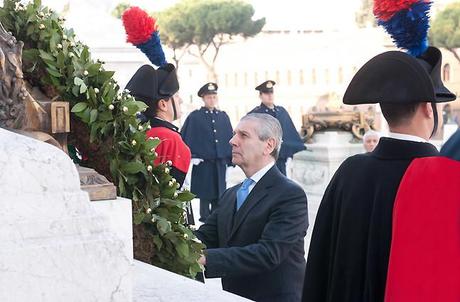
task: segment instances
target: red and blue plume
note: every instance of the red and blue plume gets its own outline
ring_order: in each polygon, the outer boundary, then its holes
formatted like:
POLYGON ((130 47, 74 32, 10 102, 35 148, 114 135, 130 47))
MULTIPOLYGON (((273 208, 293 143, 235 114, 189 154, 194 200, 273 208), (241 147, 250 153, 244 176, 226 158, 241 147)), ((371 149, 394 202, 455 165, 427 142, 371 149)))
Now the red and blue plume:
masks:
POLYGON ((138 7, 131 7, 124 12, 122 16, 123 23, 127 36, 127 42, 131 43, 142 51, 155 66, 162 66, 167 64, 160 40, 159 34, 157 28, 156 20, 150 16, 143 10, 138 7))
POLYGON ((374 0, 374 15, 376 16, 379 25, 383 26, 393 39, 397 47, 407 50, 410 55, 419 56, 424 53, 428 46, 429 12, 431 5, 431 1, 427 0, 374 0))

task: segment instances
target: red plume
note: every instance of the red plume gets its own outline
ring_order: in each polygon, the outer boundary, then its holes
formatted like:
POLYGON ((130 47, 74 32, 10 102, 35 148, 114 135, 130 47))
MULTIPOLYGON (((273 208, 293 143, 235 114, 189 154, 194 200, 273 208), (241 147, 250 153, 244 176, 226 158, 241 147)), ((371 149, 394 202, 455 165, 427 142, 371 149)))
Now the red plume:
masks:
POLYGON ((402 10, 409 9, 414 3, 421 2, 427 2, 429 1, 411 0, 374 0, 374 7, 373 11, 378 20, 386 21, 393 17, 397 12, 402 10))
POLYGON ((138 7, 131 7, 124 12, 122 16, 123 23, 127 34, 127 41, 135 45, 141 44, 147 42, 151 38, 152 34, 156 29, 156 20, 151 17, 143 10, 138 7))

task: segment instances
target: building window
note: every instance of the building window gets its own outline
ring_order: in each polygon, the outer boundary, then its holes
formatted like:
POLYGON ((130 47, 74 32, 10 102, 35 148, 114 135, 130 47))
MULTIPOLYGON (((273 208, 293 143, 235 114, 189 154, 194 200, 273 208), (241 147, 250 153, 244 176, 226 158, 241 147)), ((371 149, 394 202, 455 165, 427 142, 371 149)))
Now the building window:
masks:
POLYGON ((341 84, 343 83, 343 68, 341 67, 339 67, 338 72, 338 83, 341 84))
POLYGON ((254 74, 254 86, 257 86, 259 84, 258 81, 258 74, 256 71, 254 74))
POLYGON ((326 84, 329 84, 330 82, 330 78, 329 69, 325 69, 325 80, 326 84))
POLYGON ((305 71, 301 70, 299 72, 299 81, 300 85, 303 85, 304 83, 304 72, 305 71))
POLYGON ((444 65, 443 68, 442 77, 443 75, 443 81, 447 82, 450 81, 450 66, 448 63, 444 65))
POLYGON ((248 75, 246 71, 244 74, 244 86, 248 86, 248 75))
POLYGON ((289 86, 292 85, 292 77, 291 72, 289 69, 287 72, 287 83, 289 86))
POLYGON ((268 80, 269 79, 269 75, 268 71, 265 71, 265 79, 263 80, 268 80))
POLYGON ((229 85, 229 77, 227 73, 225 75, 225 86, 228 87, 229 85))
POLYGON ((278 69, 276 72, 276 80, 275 80, 278 85, 280 82, 280 73, 278 69))
POLYGON ((312 84, 316 84, 317 80, 316 71, 313 67, 312 72, 312 84))
POLYGON ((237 87, 238 85, 238 75, 236 72, 234 75, 234 86, 237 87))

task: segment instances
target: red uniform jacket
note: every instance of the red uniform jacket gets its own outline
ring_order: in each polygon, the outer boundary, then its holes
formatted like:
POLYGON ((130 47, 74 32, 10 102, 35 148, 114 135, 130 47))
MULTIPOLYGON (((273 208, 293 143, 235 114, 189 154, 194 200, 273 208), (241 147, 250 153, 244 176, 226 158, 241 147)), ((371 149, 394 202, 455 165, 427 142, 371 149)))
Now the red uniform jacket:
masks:
POLYGON ((441 157, 415 159, 406 172, 399 187, 393 211, 393 222, 392 239, 386 286, 385 302, 449 302, 460 301, 460 162, 441 157))

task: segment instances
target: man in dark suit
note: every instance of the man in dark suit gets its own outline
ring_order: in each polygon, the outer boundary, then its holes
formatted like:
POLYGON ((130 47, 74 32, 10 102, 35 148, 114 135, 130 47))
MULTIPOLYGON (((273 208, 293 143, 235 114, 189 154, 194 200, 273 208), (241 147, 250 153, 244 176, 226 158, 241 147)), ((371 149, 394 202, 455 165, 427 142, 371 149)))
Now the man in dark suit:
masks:
POLYGON ((221 277, 224 290, 257 301, 277 301, 288 302, 300 301, 305 267, 304 250, 304 239, 308 225, 307 199, 303 189, 280 173, 275 164, 280 148, 282 132, 279 122, 271 115, 255 113, 243 117, 235 129, 234 135, 230 141, 232 148, 232 161, 242 169, 247 177, 244 182, 227 190, 220 199, 218 207, 196 233, 197 237, 208 246, 199 262, 205 265, 205 274, 208 278, 221 277))

